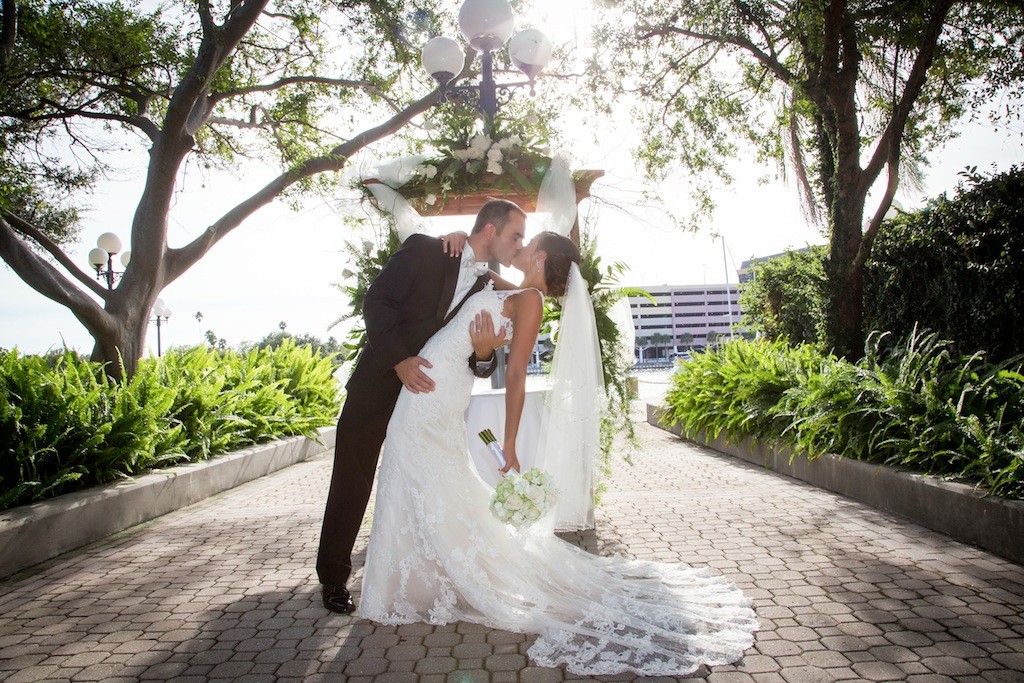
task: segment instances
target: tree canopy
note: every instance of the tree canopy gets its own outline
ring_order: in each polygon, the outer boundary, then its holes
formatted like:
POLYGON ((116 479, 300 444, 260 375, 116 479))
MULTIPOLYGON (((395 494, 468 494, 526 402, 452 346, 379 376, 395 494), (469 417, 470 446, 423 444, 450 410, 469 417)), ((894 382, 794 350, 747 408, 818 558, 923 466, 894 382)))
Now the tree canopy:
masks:
MULTIPOLYGON (((916 178, 930 151, 954 134, 953 122, 1002 96, 1019 98, 1024 80, 1024 7, 1012 0, 700 0, 630 1, 608 5, 594 44, 600 46, 590 71, 595 88, 614 95, 633 92, 643 98, 637 114, 645 133, 639 156, 653 177, 683 167, 697 174, 698 212, 710 213, 709 187, 729 177, 728 159, 753 153, 762 161, 775 161, 797 182, 810 219, 822 222, 830 234, 831 244, 826 270, 830 290, 826 328, 829 344, 850 357, 862 351, 861 325, 864 263, 899 184, 916 178), (866 206, 871 189, 880 191, 870 208, 866 206)), ((1017 118, 1017 108, 992 108, 995 118, 1017 118)))
POLYGON ((97 341, 94 358, 110 362, 121 358, 130 374, 141 352, 149 311, 161 289, 184 273, 215 244, 268 202, 331 183, 325 172, 340 170, 356 151, 399 130, 439 99, 427 75, 417 75, 418 50, 441 10, 430 0, 208 0, 155 3, 120 0, 6 0, 3 4, 3 33, 0 69, 0 255, 23 280, 45 296, 70 308, 97 341), (105 289, 70 260, 61 247, 75 240, 80 209, 90 187, 114 169, 145 167, 145 186, 134 213, 130 241, 132 259, 117 288, 105 289), (222 215, 191 231, 198 236, 183 247, 171 248, 166 241, 171 201, 188 162, 192 171, 234 167, 252 160, 279 168, 279 175, 222 215))

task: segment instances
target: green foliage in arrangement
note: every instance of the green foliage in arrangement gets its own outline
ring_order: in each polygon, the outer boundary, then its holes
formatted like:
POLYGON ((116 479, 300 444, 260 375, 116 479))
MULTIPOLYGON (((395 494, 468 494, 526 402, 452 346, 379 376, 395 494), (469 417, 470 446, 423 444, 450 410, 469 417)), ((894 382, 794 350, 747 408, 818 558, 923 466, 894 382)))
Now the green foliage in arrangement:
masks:
POLYGON ((880 233, 866 271, 865 294, 865 319, 870 329, 889 330, 902 338, 916 325, 925 326, 952 341, 957 352, 968 354, 983 349, 992 359, 1004 359, 1024 352, 1024 253, 1024 167, 1014 167, 1007 172, 986 177, 969 170, 953 199, 942 195, 917 213, 902 214, 880 233))
POLYGON ((695 355, 689 363, 681 364, 666 395, 666 422, 681 426, 686 436, 705 434, 713 438, 723 433, 736 440, 749 436, 762 441, 790 446, 810 458, 826 452, 914 471, 972 482, 989 494, 1024 499, 1024 355, 995 364, 979 353, 968 357, 952 354, 950 343, 916 330, 895 344, 878 334, 871 337, 866 358, 855 364, 823 354, 810 345, 791 346, 781 341, 735 341, 716 351, 695 355))
POLYGON ((754 264, 753 271, 754 279, 741 287, 740 306, 744 314, 743 324, 752 331, 761 333, 769 339, 787 339, 794 344, 815 343, 823 339, 823 325, 825 310, 825 274, 823 263, 828 253, 824 246, 816 246, 802 251, 789 251, 780 256, 754 264))
POLYGON ((401 244, 395 230, 392 229, 390 221, 385 221, 375 237, 376 243, 367 239, 358 245, 352 242, 346 242, 345 246, 354 270, 346 269, 341 273, 350 284, 334 284, 333 286, 343 292, 350 302, 350 311, 331 323, 330 329, 346 320, 352 319, 356 322, 350 330, 344 343, 344 354, 343 361, 354 361, 366 344, 366 333, 363 321, 363 308, 367 291, 393 254, 400 248, 401 244))
POLYGON ((80 359, 70 352, 48 359, 36 356, 19 356, 18 351, 0 351, 0 510, 138 474, 157 467, 198 460, 279 437, 298 435, 316 437, 318 428, 334 423, 340 405, 332 358, 318 356, 311 348, 286 341, 275 349, 255 349, 244 354, 198 347, 144 360, 132 380, 117 383, 107 377, 101 365, 80 359))

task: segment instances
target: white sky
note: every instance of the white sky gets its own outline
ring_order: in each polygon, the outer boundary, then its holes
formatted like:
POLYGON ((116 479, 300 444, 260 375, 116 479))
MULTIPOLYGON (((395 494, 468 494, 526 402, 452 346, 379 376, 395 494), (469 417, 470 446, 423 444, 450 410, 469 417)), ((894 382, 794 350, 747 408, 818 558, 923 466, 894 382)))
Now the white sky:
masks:
MULTIPOLYGON (((347 266, 342 242, 356 238, 342 223, 336 207, 320 204, 296 214, 277 202, 257 213, 223 240, 191 270, 166 288, 161 296, 174 315, 161 330, 162 346, 199 344, 208 328, 232 344, 261 339, 285 321, 289 332, 342 337, 344 326, 328 331, 327 326, 348 310, 347 299, 330 284, 341 282, 341 270, 347 266), (201 325, 194 317, 198 310, 204 315, 201 325)), ((724 236, 728 249, 728 281, 736 282, 735 269, 744 259, 826 241, 802 219, 795 189, 776 182, 761 184, 757 181, 774 170, 746 162, 735 164, 736 184, 717 193, 718 210, 713 221, 696 234, 677 233, 657 212, 632 216, 605 205, 630 203, 642 186, 640 176, 629 161, 631 131, 625 127, 612 130, 600 146, 574 146, 575 168, 602 168, 607 177, 594 184, 593 193, 605 200, 596 210, 585 200, 580 213, 593 212, 600 253, 605 262, 624 261, 632 269, 624 284, 639 285, 720 283, 726 280, 721 241, 711 239, 716 232, 724 236)), ((16 347, 24 353, 38 353, 66 345, 88 353, 93 340, 67 309, 37 294, 5 266, 0 269, 0 347, 16 347)), ((964 125, 961 137, 932 154, 923 195, 899 194, 898 199, 907 209, 921 205, 925 198, 954 190, 958 172, 968 165, 1003 170, 1024 160, 1024 144, 1019 133, 996 132, 984 122, 964 125)), ((181 246, 270 177, 274 169, 248 168, 242 178, 216 178, 211 188, 203 188, 199 176, 192 176, 180 193, 172 213, 171 246, 181 246)), ((101 232, 112 231, 127 239, 131 218, 140 194, 141 172, 101 185, 83 219, 82 241, 69 251, 72 258, 88 270, 86 255, 101 232)), ((688 190, 684 181, 673 181, 660 188, 663 195, 685 203, 688 190)), ((436 233, 471 227, 472 217, 438 221, 436 233)), ((151 325, 147 343, 156 353, 156 325, 151 325)), ((548 5, 570 11, 578 0, 548 5)))

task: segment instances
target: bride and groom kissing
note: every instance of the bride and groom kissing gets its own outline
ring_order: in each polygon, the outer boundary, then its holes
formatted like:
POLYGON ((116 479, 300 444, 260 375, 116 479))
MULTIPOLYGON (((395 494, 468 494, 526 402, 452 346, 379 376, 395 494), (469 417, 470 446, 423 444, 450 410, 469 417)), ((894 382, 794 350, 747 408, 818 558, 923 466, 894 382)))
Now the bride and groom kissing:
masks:
MULTIPOLYGON (((488 512, 492 488, 479 477, 467 448, 465 415, 475 378, 494 373, 496 347, 508 345, 503 446, 506 462, 502 472, 519 468, 516 440, 524 403, 526 370, 541 323, 544 296, 565 299, 554 365, 599 364, 600 353, 587 284, 579 273, 580 250, 566 237, 543 231, 524 246, 526 214, 507 200, 490 200, 480 211, 459 259, 451 256, 450 239, 413 235, 397 250, 367 292, 363 307, 368 341, 347 383, 348 392, 338 425, 334 466, 317 561, 324 605, 331 611, 349 614, 357 609, 345 585, 352 572, 352 552, 380 460, 376 500, 362 583, 359 616, 382 624, 475 622, 494 628, 538 635, 528 653, 536 666, 565 666, 573 673, 591 675, 630 671, 643 675, 685 675, 700 666, 735 662, 752 643, 757 624, 746 597, 723 579, 685 566, 594 556, 555 536, 553 523, 538 524, 526 531, 510 528, 488 512), (494 260, 523 272, 523 281, 515 286, 475 263, 494 260)), ((581 456, 563 440, 545 456, 548 462, 581 456)), ((571 416, 544 422, 550 432, 580 421, 571 416)), ((556 488, 580 483, 556 478, 556 488)), ((575 386, 577 393, 594 393, 594 387, 575 386)), ((547 412, 570 412, 551 402, 547 412)))

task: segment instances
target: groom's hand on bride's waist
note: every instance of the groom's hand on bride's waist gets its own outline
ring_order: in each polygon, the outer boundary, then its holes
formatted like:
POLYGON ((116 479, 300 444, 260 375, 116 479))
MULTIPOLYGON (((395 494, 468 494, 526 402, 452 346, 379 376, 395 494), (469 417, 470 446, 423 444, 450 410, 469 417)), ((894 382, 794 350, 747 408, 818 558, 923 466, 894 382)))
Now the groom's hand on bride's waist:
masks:
POLYGON ((421 367, 432 368, 431 363, 422 357, 412 356, 405 359, 394 366, 394 370, 405 388, 414 393, 429 393, 435 389, 435 382, 423 371, 421 367))

